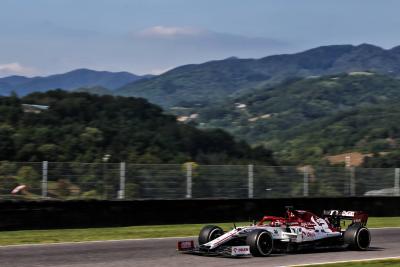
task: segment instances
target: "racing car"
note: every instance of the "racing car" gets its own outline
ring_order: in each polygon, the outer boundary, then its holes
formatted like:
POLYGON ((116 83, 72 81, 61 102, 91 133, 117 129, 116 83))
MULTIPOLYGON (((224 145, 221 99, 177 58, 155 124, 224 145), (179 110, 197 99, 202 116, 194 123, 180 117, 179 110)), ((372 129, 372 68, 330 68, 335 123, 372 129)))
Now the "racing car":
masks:
POLYGON ((186 253, 201 255, 242 256, 267 256, 273 253, 282 253, 296 251, 303 249, 326 248, 334 248, 338 247, 356 250, 368 250, 371 240, 370 232, 366 227, 368 215, 361 211, 325 210, 320 218, 309 211, 299 210, 295 210, 288 208, 284 217, 269 216, 265 216, 257 223, 253 223, 248 226, 235 227, 230 231, 224 233, 223 229, 214 225, 207 225, 202 228, 199 234, 198 241, 199 246, 195 246, 194 240, 188 240, 178 241, 178 251, 186 253), (343 220, 352 220, 346 230, 342 230, 341 224, 343 220))

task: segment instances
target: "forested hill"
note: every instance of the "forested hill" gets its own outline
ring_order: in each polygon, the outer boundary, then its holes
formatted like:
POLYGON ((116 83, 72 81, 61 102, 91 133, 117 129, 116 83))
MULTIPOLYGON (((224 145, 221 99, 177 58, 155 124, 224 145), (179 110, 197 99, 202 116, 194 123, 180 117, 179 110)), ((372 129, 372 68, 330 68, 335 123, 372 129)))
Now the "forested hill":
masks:
POLYGON ((223 60, 212 61, 201 64, 195 64, 178 67, 154 78, 133 83, 124 86, 115 92, 120 95, 144 97, 153 103, 159 104, 166 107, 186 105, 185 102, 191 102, 195 104, 202 104, 237 94, 250 91, 256 88, 263 88, 267 85, 276 84, 289 78, 314 76, 335 74, 344 72, 369 71, 396 76, 400 76, 400 46, 388 50, 379 47, 367 44, 357 45, 333 45, 314 48, 300 53, 270 56, 259 59, 244 59, 230 58, 223 60))
POLYGON ((358 151, 368 153, 377 153, 398 150, 400 141, 400 110, 398 106, 400 99, 400 80, 378 74, 354 72, 354 73, 288 81, 268 90, 257 90, 237 98, 219 103, 207 108, 200 108, 184 111, 190 114, 197 114, 197 123, 204 128, 218 127, 227 130, 237 137, 254 144, 263 144, 270 149, 276 152, 280 159, 290 163, 311 162, 320 162, 325 156, 350 151, 358 151))
POLYGON ((9 97, 0 97, 0 160, 21 161, 74 161, 89 162, 100 161, 106 153, 111 155, 110 162, 116 162, 123 161, 141 163, 180 163, 190 161, 195 161, 201 163, 239 163, 259 161, 268 164, 274 164, 270 151, 260 148, 251 149, 245 142, 235 142, 232 136, 221 130, 202 131, 188 125, 178 124, 174 116, 164 114, 161 108, 149 103, 145 99, 92 95, 80 92, 70 93, 59 90, 43 93, 36 93, 20 98, 14 95, 9 97), (25 104, 45 105, 49 107, 38 106, 30 106, 25 104))

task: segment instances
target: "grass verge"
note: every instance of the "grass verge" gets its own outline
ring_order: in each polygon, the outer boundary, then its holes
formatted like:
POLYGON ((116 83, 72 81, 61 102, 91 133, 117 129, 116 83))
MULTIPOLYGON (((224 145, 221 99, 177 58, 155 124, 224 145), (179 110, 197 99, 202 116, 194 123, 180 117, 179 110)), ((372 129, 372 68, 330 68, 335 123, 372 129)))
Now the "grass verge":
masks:
MULTIPOLYGON (((386 259, 384 260, 376 260, 348 262, 343 262, 328 264, 305 265, 303 266, 312 267, 339 267, 337 266, 344 267, 370 267, 383 266, 400 267, 400 259, 386 259)), ((296 265, 297 267, 301 267, 303 265, 296 265)))
MULTIPOLYGON (((9 231, 4 231, 0 232, 0 245, 11 245, 23 244, 46 243, 71 242, 106 240, 126 239, 149 238, 166 237, 189 236, 193 236, 197 235, 199 231, 204 224, 185 224, 181 225, 165 225, 143 226, 120 227, 104 228, 74 229, 37 230, 9 231)), ((372 228, 379 227, 400 227, 400 217, 387 217, 381 218, 373 217, 369 219, 368 227, 372 228)), ((225 230, 232 228, 232 223, 216 223, 225 230)), ((237 225, 247 225, 248 221, 244 223, 237 223, 237 225)))

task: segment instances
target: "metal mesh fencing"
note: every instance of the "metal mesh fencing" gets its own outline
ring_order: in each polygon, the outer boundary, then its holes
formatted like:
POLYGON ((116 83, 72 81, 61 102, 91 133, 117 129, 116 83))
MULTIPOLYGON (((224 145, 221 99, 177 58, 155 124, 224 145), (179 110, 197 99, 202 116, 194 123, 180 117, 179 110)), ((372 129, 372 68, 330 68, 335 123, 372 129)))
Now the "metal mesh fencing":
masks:
POLYGON ((202 166, 197 166, 192 169, 192 198, 246 198, 248 195, 248 170, 247 166, 242 166, 238 165, 232 166, 225 166, 206 165, 202 166))
POLYGON ((336 197, 343 196, 352 196, 356 195, 351 191, 351 183, 353 175, 353 169, 347 168, 316 167, 314 168, 308 168, 308 172, 309 194, 311 196, 323 197, 328 196, 336 197))
POLYGON ((116 163, 53 163, 51 162, 47 164, 47 177, 43 177, 47 182, 47 190, 44 195, 49 198, 62 199, 113 199, 117 198, 120 173, 120 164, 116 163))
POLYGON ((181 165, 145 165, 127 164, 125 183, 125 191, 124 198, 129 199, 181 199, 186 197, 186 169, 181 165))
POLYGON ((0 199, 27 199, 31 200, 52 199, 59 200, 92 199, 112 200, 151 199, 251 198, 323 197, 370 196, 400 196, 399 184, 400 168, 353 168, 314 167, 239 165, 199 165, 195 163, 175 164, 157 164, 94 163, 60 162, 0 162, 0 199))
POLYGON ((254 198, 269 198, 292 197, 297 197, 306 196, 303 191, 304 191, 303 176, 303 172, 301 168, 291 167, 278 166, 274 167, 264 166, 254 166, 254 198))
POLYGON ((356 195, 362 194, 369 196, 400 196, 399 179, 400 169, 396 168, 395 169, 389 168, 363 169, 355 169, 355 173, 354 190, 356 195))

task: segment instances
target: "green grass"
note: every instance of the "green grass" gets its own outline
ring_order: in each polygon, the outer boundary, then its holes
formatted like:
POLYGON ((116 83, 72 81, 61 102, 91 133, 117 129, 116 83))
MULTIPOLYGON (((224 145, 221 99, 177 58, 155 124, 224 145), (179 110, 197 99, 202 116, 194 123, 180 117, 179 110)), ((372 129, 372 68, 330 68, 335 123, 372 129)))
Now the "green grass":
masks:
MULTIPOLYGON (((204 224, 185 224, 181 225, 165 225, 143 226, 120 227, 104 228, 74 229, 39 230, 7 231, 0 232, 0 245, 28 244, 39 243, 73 242, 103 240, 124 239, 147 238, 166 237, 189 236, 193 236, 197 235, 199 231, 204 224)), ((400 227, 400 217, 373 218, 375 217, 369 219, 368 227, 400 227)), ((232 228, 232 223, 215 223, 225 230, 232 228)), ((243 223, 237 223, 237 225, 247 225, 248 221, 243 223)))
MULTIPOLYGON (((99 240, 127 239, 146 238, 169 237, 190 236, 197 235, 199 231, 204 224, 185 224, 181 225, 164 225, 142 226, 99 228, 77 229, 64 229, 42 230, 4 231, 0 233, 0 245, 23 244, 44 243, 67 242, 92 241, 99 240)), ((233 225, 230 223, 215 223, 225 229, 229 229, 233 225)))
POLYGON ((306 265, 304 266, 321 267, 339 267, 337 266, 344 267, 370 267, 383 266, 400 267, 400 259, 389 259, 385 260, 377 260, 365 261, 349 262, 345 262, 330 264, 322 264, 310 265, 306 265))
POLYGON ((400 227, 400 217, 372 217, 368 219, 368 224, 366 225, 370 228, 393 227, 400 227))

